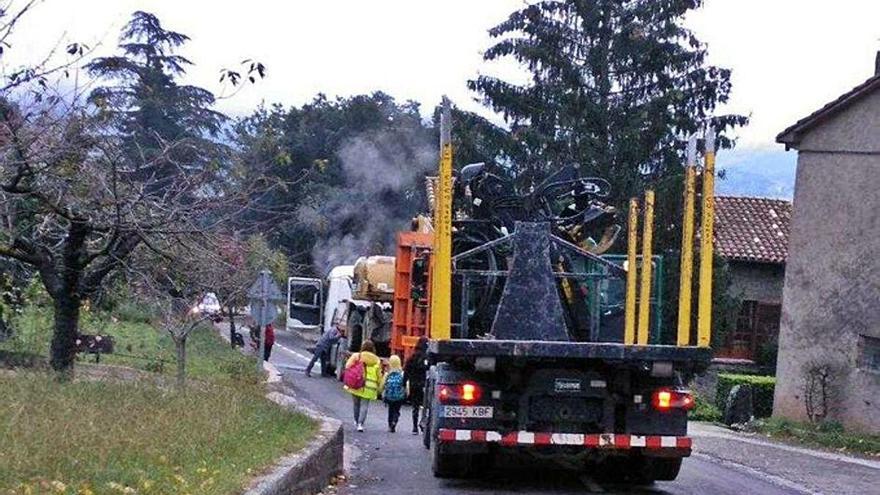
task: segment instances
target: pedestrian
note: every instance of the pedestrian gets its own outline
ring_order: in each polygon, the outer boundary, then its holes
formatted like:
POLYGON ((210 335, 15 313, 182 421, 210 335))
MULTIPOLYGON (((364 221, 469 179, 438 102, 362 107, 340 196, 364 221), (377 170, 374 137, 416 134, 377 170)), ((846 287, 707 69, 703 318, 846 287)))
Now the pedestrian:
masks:
POLYGON ((404 376, 400 357, 396 355, 392 355, 388 361, 388 372, 384 375, 382 388, 383 392, 383 399, 388 407, 388 425, 390 433, 394 433, 400 416, 400 410, 406 400, 406 391, 404 383, 404 376))
POLYGON ((408 399, 412 409, 412 431, 413 435, 419 435, 419 422, 420 412, 423 402, 426 377, 428 367, 427 356, 427 351, 428 341, 427 337, 421 336, 417 342, 414 352, 407 362, 404 372, 404 382, 408 395, 408 399))
MULTIPOLYGON (((264 327, 265 345, 263 355, 264 361, 269 361, 270 355, 275 342, 275 336, 274 327, 271 322, 264 327)), ((258 329, 258 326, 251 326, 250 333, 252 347, 256 353, 259 353, 260 345, 260 337, 258 329)))
POLYGON ((264 332, 265 339, 264 352, 264 361, 269 361, 272 349, 275 343, 275 335, 274 326, 270 323, 265 326, 264 332))
POLYGON ((358 377, 356 381, 361 381, 361 386, 354 388, 349 386, 349 380, 346 376, 344 389, 353 396, 353 410, 356 427, 358 432, 363 432, 370 402, 378 399, 380 395, 382 378, 381 361, 375 353, 374 343, 368 340, 362 343, 360 352, 353 354, 347 361, 344 368, 346 375, 358 377))
POLYGON ((314 349, 312 357, 305 370, 305 376, 311 377, 311 370, 319 358, 321 361, 321 376, 327 376, 326 371, 327 367, 326 363, 330 352, 333 347, 341 338, 341 334, 338 328, 333 324, 319 339, 314 349))

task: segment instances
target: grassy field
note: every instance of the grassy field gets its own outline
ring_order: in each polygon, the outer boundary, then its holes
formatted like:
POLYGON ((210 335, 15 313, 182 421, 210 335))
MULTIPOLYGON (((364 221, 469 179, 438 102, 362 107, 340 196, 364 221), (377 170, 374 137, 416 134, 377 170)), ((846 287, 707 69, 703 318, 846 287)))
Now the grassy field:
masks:
MULTIPOLYGON (((208 327, 195 331, 188 346, 190 387, 181 391, 172 386, 157 387, 154 382, 85 382, 60 383, 46 372, 0 372, 0 494, 53 493, 79 494, 126 493, 153 494, 189 493, 196 494, 236 494, 250 478, 283 454, 294 451, 309 439, 317 426, 303 415, 290 413, 266 401, 253 360, 232 349, 208 327)), ((174 373, 173 345, 169 338, 145 322, 124 321, 105 315, 88 315, 83 332, 113 334, 119 354, 104 357, 100 362, 168 373, 174 373)), ((29 308, 17 319, 18 338, 0 344, 6 350, 47 355, 50 317, 43 308, 29 308)))
MULTIPOLYGON (((127 314, 116 315, 98 312, 85 311, 81 321, 81 333, 111 335, 115 340, 115 354, 102 355, 100 363, 125 366, 169 375, 174 373, 176 365, 174 343, 167 333, 159 331, 144 318, 123 319, 127 314)), ((187 346, 188 357, 187 362, 188 376, 197 379, 205 379, 234 376, 254 380, 256 373, 251 361, 237 352, 232 352, 207 324, 190 335, 187 346)), ((13 320, 16 332, 13 338, 0 344, 0 350, 47 356, 52 332, 52 321, 50 308, 38 306, 29 306, 13 320)), ((77 361, 87 363, 94 362, 94 357, 90 355, 79 355, 77 361)))

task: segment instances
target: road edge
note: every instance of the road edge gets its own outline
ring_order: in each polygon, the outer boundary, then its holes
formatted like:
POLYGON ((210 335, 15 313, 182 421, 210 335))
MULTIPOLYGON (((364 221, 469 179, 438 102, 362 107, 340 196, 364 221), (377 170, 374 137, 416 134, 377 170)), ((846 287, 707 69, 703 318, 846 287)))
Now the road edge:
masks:
POLYGON ((294 397, 278 391, 267 393, 267 398, 284 408, 307 415, 320 424, 319 432, 306 446, 294 454, 283 457, 276 462, 267 474, 257 477, 242 494, 247 495, 312 495, 321 491, 343 472, 344 435, 341 421, 324 416, 306 407, 299 405, 294 397))
MULTIPOLYGON (((267 473, 254 478, 242 495, 312 495, 320 492, 338 476, 344 473, 344 435, 342 422, 322 414, 298 402, 292 391, 282 386, 282 375, 276 366, 265 360, 262 366, 266 374, 267 399, 285 409, 303 414, 309 417, 320 425, 318 433, 312 438, 306 446, 294 453, 281 457, 268 469, 267 473)), ((214 327, 225 341, 229 342, 228 331, 215 322, 214 327)), ((241 352, 251 355, 242 347, 241 352)))

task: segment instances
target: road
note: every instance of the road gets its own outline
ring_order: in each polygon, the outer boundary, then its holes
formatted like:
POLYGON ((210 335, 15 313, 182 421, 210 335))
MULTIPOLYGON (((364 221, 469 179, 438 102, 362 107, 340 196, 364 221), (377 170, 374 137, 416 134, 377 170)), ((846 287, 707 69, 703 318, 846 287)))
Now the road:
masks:
POLYGON ((282 371, 285 383, 295 390, 297 397, 318 410, 343 421, 346 439, 348 480, 338 491, 345 495, 450 494, 534 493, 555 495, 592 493, 647 494, 696 494, 741 495, 748 494, 785 495, 817 492, 744 466, 724 461, 699 452, 698 441, 695 455, 685 460, 679 478, 673 482, 659 482, 649 487, 641 487, 600 484, 583 475, 546 466, 535 467, 525 466, 490 471, 474 479, 464 480, 442 480, 434 478, 431 472, 428 452, 421 444, 419 437, 411 435, 408 428, 410 410, 402 411, 400 426, 397 433, 388 433, 386 425, 386 410, 383 404, 373 402, 364 433, 355 432, 349 396, 335 379, 318 377, 306 378, 302 371, 309 357, 304 343, 287 332, 279 331, 271 362, 282 371))

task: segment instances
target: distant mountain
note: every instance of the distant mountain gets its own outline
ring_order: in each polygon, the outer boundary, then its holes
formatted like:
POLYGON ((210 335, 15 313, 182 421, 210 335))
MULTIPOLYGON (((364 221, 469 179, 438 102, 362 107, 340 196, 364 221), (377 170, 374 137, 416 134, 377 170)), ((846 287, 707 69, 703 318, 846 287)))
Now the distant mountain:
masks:
POLYGON ((765 197, 783 199, 792 199, 794 191, 797 151, 786 152, 781 149, 766 149, 744 148, 719 153, 716 167, 724 176, 716 181, 716 193, 720 195, 765 197))

